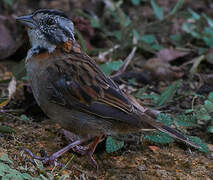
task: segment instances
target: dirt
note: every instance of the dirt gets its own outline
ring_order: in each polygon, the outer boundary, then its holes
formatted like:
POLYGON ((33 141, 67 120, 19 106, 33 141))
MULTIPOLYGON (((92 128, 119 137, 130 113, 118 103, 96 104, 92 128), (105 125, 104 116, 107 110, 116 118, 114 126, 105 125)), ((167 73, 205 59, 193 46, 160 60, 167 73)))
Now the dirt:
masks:
MULTIPOLYGON (((125 147, 118 152, 109 154, 104 151, 104 142, 99 145, 94 156, 99 166, 98 174, 92 165, 88 157, 86 156, 79 155, 71 151, 64 154, 58 161, 65 164, 74 156, 74 157, 68 166, 62 173, 69 174, 70 179, 127 179, 131 180, 136 179, 146 180, 153 179, 151 180, 166 179, 170 180, 177 179, 185 180, 192 179, 201 179, 210 180, 213 176, 213 161, 205 154, 193 149, 190 149, 181 143, 174 143, 167 146, 159 146, 155 152, 151 150, 148 143, 143 141, 142 143, 127 143, 125 147)), ((40 155, 40 150, 44 149, 50 155, 60 149, 67 145, 67 141, 62 136, 60 127, 54 124, 49 120, 45 120, 40 123, 32 122, 25 122, 25 123, 17 121, 14 128, 16 130, 16 134, 12 135, 4 135, 0 140, 3 150, 14 162, 17 169, 21 166, 26 168, 28 173, 32 174, 34 176, 38 176, 39 172, 37 167, 32 164, 29 160, 29 156, 23 153, 23 149, 26 148, 30 150, 35 154, 40 155)), ((45 171, 49 171, 54 167, 47 166, 45 171)))
MULTIPOLYGON (((80 179, 78 180, 95 179, 134 180, 213 180, 213 150, 208 154, 202 153, 179 142, 172 143, 168 145, 154 145, 142 139, 143 133, 137 135, 143 141, 125 142, 125 146, 117 152, 108 154, 105 150, 105 141, 99 144, 94 155, 99 165, 99 170, 97 173, 87 156, 79 155, 71 151, 68 152, 58 159, 58 161, 65 164, 71 159, 71 161, 65 170, 61 171, 56 167, 52 172, 53 166, 44 167, 46 172, 51 172, 55 175, 60 174, 68 174, 70 179, 80 179)), ((31 108, 33 116, 29 115, 26 109, 33 101, 31 92, 29 97, 22 91, 20 96, 20 94, 13 98, 9 106, 12 111, 20 108, 31 120, 14 119, 15 116, 9 113, 8 117, 4 112, 0 119, 0 125, 7 125, 15 130, 16 134, 0 134, 0 152, 8 154, 9 158, 14 161, 14 166, 17 170, 28 173, 35 177, 42 173, 38 168, 29 161, 30 157, 23 153, 23 149, 26 148, 30 150, 34 153, 40 156, 40 152, 43 148, 49 156, 50 155, 67 145, 68 143, 62 135, 60 126, 53 123, 44 116, 38 109, 31 108), (23 105, 23 101, 27 101, 25 105, 23 105), (34 114, 40 114, 37 116, 34 114)), ((65 10, 70 17, 72 17, 76 9, 80 8, 96 12, 99 3, 95 1, 85 1, 67 0, 59 1, 55 0, 51 1, 47 0, 34 1, 18 0, 11 6, 0 4, 0 12, 3 10, 1 14, 5 16, 18 15, 26 14, 40 8, 55 8, 65 10)), ((128 11, 133 20, 141 16, 149 21, 153 20, 153 11, 150 6, 143 2, 141 6, 136 7, 127 5, 123 8, 128 11)), ((76 22, 80 22, 79 25, 83 30, 88 48, 95 48, 91 41, 93 35, 98 32, 90 28, 88 20, 76 19, 76 22)), ((210 11, 211 1, 201 1, 198 3, 191 0, 186 2, 186 9, 190 7, 198 12, 206 12, 209 16, 213 15, 210 11)), ((21 60, 26 54, 29 44, 25 45, 12 57, 11 57, 1 65, 0 69, 6 69, 5 66, 10 66, 12 60, 21 60)), ((161 6, 165 6, 165 12, 169 11, 174 5, 177 2, 173 0, 161 1, 161 6)), ((207 140, 207 143, 212 144, 211 136, 207 136, 205 132, 199 131, 196 135, 202 139, 207 140)), ((191 108, 191 96, 186 103, 186 97, 180 106, 186 104, 187 108, 191 108)), ((158 89, 162 86, 155 86, 158 82, 154 82, 152 88, 152 92, 162 92, 158 89)), ((4 73, 0 73, 0 77, 4 80, 6 75, 11 76, 8 68, 4 73)), ((101 39, 95 45, 101 44, 100 47, 105 46, 106 42, 101 39)), ((177 110, 177 106, 172 107, 168 107, 168 111, 172 112, 177 110)), ((0 91, 7 90, 7 83, 3 88, 1 83, 0 91)), ((97 14, 102 14, 99 8, 97 14)), ((209 69, 210 73, 212 69, 210 65, 209 69)), ((146 53, 149 57, 150 59, 150 53, 146 53)), ((16 117, 20 117, 20 112, 16 117)), ((139 60, 143 59, 140 55, 139 60)), ((178 29, 181 29, 177 23, 178 29)), ((29 87, 27 84, 25 87, 29 87)))

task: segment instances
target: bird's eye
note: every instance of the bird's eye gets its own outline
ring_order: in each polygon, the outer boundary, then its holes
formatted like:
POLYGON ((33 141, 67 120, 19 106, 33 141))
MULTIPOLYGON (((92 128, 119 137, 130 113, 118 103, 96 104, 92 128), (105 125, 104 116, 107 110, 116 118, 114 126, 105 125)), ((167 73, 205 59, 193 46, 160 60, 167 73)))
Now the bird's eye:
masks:
POLYGON ((51 18, 49 18, 46 20, 46 24, 50 26, 55 24, 55 20, 51 18))

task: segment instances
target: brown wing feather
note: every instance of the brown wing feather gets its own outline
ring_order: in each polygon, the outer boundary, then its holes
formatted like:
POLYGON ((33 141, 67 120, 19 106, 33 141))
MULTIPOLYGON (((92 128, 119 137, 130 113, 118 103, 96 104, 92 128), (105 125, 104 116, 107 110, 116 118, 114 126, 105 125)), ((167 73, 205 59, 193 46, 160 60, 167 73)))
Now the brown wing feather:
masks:
MULTIPOLYGON (((65 89, 69 90, 69 95, 74 97, 77 100, 83 104, 89 106, 93 102, 99 102, 104 103, 117 108, 128 113, 132 112, 132 105, 129 100, 112 80, 104 75, 93 61, 86 55, 82 56, 77 54, 76 55, 70 54, 68 58, 64 61, 59 60, 55 61, 54 65, 57 66, 58 73, 57 73, 61 83, 66 83, 61 86, 67 87, 65 89), (61 80, 64 79, 64 81, 61 80)), ((52 70, 57 68, 52 68, 52 70)))

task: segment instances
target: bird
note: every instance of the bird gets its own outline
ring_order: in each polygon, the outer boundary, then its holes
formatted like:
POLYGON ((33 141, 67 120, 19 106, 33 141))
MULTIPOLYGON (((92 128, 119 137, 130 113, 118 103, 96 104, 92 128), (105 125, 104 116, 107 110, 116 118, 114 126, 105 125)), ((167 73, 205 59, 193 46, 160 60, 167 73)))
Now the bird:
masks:
POLYGON ((136 99, 119 88, 119 86, 109 77, 104 74, 92 58, 83 52, 77 40, 75 39, 73 22, 62 11, 54 9, 39 9, 32 13, 27 15, 16 17, 17 21, 26 26, 31 46, 26 57, 25 64, 33 94, 37 103, 48 117, 54 122, 60 124, 62 128, 72 133, 77 134, 80 138, 72 142, 60 150, 49 156, 40 157, 33 154, 29 149, 24 150, 34 159, 39 159, 45 164, 57 163, 57 158, 69 150, 81 145, 87 142, 92 141, 88 149, 84 150, 91 160, 93 165, 98 169, 98 165, 94 159, 93 154, 96 148, 97 144, 101 141, 104 136, 124 134, 136 132, 141 132, 149 130, 158 130, 165 133, 194 147, 199 148, 197 145, 190 141, 187 137, 177 130, 167 126, 159 122, 148 113, 148 109, 139 104, 136 99))

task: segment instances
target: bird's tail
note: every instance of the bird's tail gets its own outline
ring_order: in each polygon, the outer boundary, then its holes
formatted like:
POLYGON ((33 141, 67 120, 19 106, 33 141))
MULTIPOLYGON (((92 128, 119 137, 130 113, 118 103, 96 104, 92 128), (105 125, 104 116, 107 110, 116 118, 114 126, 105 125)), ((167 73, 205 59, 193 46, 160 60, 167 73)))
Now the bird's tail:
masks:
POLYGON ((128 96, 130 101, 132 102, 137 110, 137 112, 139 116, 141 125, 140 125, 142 130, 147 129, 147 127, 149 127, 148 129, 156 129, 162 132, 166 133, 172 137, 180 140, 186 143, 187 144, 191 145, 193 147, 200 149, 201 147, 197 145, 192 142, 185 136, 180 132, 177 130, 167 126, 161 123, 156 121, 155 119, 157 118, 157 114, 159 114, 159 112, 152 111, 141 106, 132 96, 128 96))
POLYGON ((187 144, 191 145, 191 146, 199 149, 200 147, 192 142, 185 136, 182 133, 175 129, 165 125, 161 123, 156 121, 151 117, 145 113, 143 113, 141 117, 143 122, 147 123, 154 128, 162 132, 166 133, 172 137, 180 140, 186 143, 187 144))

